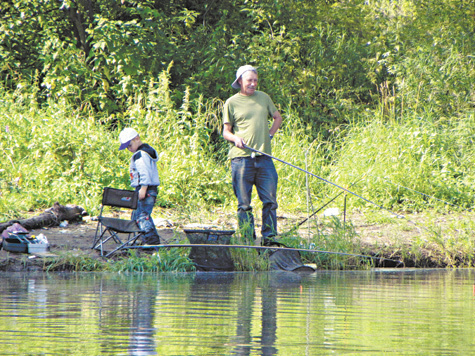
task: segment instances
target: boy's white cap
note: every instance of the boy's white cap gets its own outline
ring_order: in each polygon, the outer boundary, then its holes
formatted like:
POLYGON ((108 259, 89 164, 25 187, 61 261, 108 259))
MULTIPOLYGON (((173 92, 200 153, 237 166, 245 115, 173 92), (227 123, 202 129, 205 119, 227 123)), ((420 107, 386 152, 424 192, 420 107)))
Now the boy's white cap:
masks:
POLYGON ((250 71, 257 73, 257 69, 254 67, 250 65, 244 65, 239 68, 236 73, 236 78, 234 82, 230 85, 235 89, 240 89, 241 86, 240 85, 238 82, 239 79, 245 72, 250 71))
POLYGON ((120 144, 119 150, 122 150, 128 147, 131 140, 132 140, 139 135, 138 134, 133 128, 126 128, 122 130, 123 131, 119 134, 119 138, 120 144))

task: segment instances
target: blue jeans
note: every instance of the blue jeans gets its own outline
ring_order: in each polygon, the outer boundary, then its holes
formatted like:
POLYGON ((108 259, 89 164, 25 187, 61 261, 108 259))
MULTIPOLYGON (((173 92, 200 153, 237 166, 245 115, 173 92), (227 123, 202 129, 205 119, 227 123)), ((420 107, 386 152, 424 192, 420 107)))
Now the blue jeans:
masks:
MULTIPOLYGON (((156 187, 148 188, 146 196, 143 200, 139 200, 137 205, 137 209, 132 212, 131 220, 136 220, 139 227, 143 232, 142 239, 144 243, 149 244, 160 244, 160 239, 155 226, 153 220, 151 216, 156 199, 157 195, 157 191, 156 187)), ((136 191, 141 188, 137 186, 136 191)))
POLYGON ((262 227, 261 232, 263 238, 267 238, 277 235, 277 216, 276 211, 278 206, 276 197, 278 177, 274 164, 271 158, 266 156, 256 156, 255 158, 249 157, 240 157, 232 159, 231 163, 232 173, 233 189, 238 201, 238 219, 239 227, 244 236, 249 239, 251 238, 255 239, 254 220, 251 204, 251 198, 253 185, 255 185, 259 197, 263 204, 262 215, 262 227))

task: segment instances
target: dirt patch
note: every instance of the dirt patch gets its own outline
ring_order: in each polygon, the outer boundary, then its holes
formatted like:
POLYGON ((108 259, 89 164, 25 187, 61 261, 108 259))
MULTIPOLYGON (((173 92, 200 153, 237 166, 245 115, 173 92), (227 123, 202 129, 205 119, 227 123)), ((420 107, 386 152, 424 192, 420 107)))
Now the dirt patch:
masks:
MULTIPOLYGON (((85 222, 71 223, 64 227, 50 227, 31 230, 29 234, 34 235, 44 234, 47 237, 49 245, 49 251, 45 253, 30 254, 26 253, 18 253, 7 251, 0 249, 0 270, 17 272, 22 271, 42 271, 44 268, 44 262, 45 258, 58 258, 65 255, 74 255, 88 257, 95 259, 107 260, 101 256, 99 251, 91 248, 93 243, 97 225, 97 221, 83 221, 85 222)), ((158 230, 161 238, 161 242, 166 244, 177 238, 184 238, 185 236, 171 228, 159 228, 158 230)))
MULTIPOLYGON (((427 226, 436 226, 442 231, 451 228, 457 234, 457 228, 452 226, 461 221, 473 221, 474 214, 448 214, 435 216, 413 214, 400 219, 358 213, 347 216, 347 225, 354 230, 356 238, 363 248, 365 254, 396 260, 404 261, 406 267, 445 267, 449 265, 464 265, 464 254, 453 258, 459 260, 446 262, 440 254, 445 252, 435 243, 427 241, 427 236, 431 234, 427 226)), ((41 233, 46 236, 50 245, 50 251, 45 254, 12 253, 4 250, 0 250, 0 270, 7 271, 43 271, 45 258, 54 258, 65 254, 82 256, 105 260, 97 250, 91 249, 96 231, 97 221, 88 217, 82 222, 69 224, 63 227, 53 227, 31 230, 31 234, 37 235, 41 233)), ((162 244, 177 243, 183 240, 187 240, 182 228, 198 229, 204 227, 222 226, 226 225, 226 230, 233 230, 236 222, 233 216, 223 214, 213 221, 195 224, 178 223, 163 219, 155 219, 162 244)), ((301 221, 302 217, 279 216, 279 228, 281 232, 287 231, 301 221)), ((322 217, 301 226, 298 233, 303 239, 312 233, 311 224, 322 224, 322 217)), ((315 249, 324 249, 316 245, 315 249)), ((255 231, 259 231, 258 225, 255 231)))

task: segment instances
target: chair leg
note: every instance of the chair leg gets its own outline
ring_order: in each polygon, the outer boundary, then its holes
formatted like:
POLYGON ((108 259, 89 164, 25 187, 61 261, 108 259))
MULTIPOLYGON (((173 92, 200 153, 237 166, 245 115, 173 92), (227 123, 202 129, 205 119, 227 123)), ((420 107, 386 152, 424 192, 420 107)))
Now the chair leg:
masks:
POLYGON ((103 234, 102 228, 102 224, 101 223, 97 223, 99 224, 97 225, 94 239, 93 243, 91 247, 91 249, 94 249, 97 243, 102 236, 103 234), (99 238, 98 235, 98 231, 99 233, 99 238))
POLYGON ((103 245, 112 238, 116 243, 122 244, 122 242, 117 234, 117 233, 111 231, 107 229, 102 232, 102 233, 99 238, 96 239, 94 245, 90 248, 93 249, 100 249, 100 252, 101 256, 104 256, 104 252, 103 245), (107 231, 110 233, 110 236, 103 240, 104 236, 107 231), (100 248, 97 247, 99 246, 100 248))
POLYGON ((104 256, 107 258, 116 252, 117 251, 125 248, 126 245, 133 246, 136 242, 138 238, 142 236, 142 234, 141 233, 137 234, 130 239, 123 243, 119 246, 104 256))
POLYGON ((103 244, 109 240, 110 238, 109 236, 106 240, 102 240, 103 236, 105 232, 106 231, 104 231, 95 244, 92 248, 97 250, 98 248, 100 251, 100 255, 103 256, 104 256, 104 253, 103 244))
POLYGON ((99 244, 100 245, 102 245, 103 242, 102 239, 105 232, 105 231, 101 233, 100 236, 96 237, 95 238, 92 247, 91 245, 91 249, 98 249, 99 244))

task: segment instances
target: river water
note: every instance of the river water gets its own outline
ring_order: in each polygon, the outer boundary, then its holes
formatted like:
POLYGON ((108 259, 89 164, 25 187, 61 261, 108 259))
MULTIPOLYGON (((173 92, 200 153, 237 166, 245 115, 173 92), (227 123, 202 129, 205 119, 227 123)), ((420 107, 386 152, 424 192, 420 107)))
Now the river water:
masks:
POLYGON ((471 355, 475 355, 475 270, 431 270, 383 269, 367 271, 316 272, 307 276, 288 272, 253 273, 125 274, 48 274, 0 273, 0 355, 233 355, 471 355))

